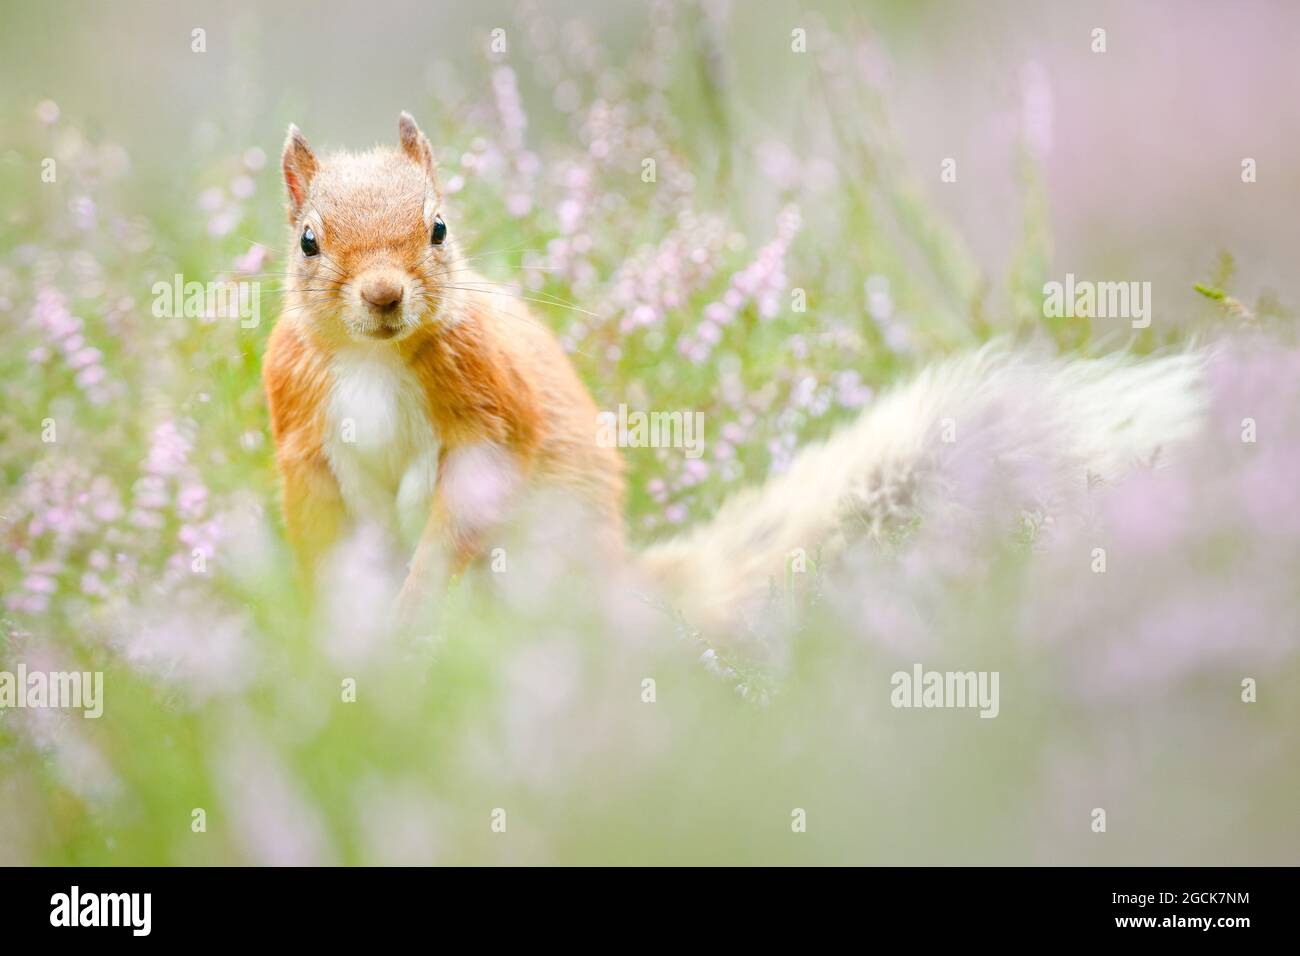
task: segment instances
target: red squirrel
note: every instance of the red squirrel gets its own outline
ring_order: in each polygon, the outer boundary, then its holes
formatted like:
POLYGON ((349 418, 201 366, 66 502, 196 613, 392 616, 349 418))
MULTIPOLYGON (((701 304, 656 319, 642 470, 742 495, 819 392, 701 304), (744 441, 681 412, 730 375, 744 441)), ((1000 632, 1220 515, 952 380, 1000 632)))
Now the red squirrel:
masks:
POLYGON ((459 251, 452 218, 445 209, 433 149, 410 114, 399 116, 399 147, 316 156, 296 126, 290 127, 281 158, 292 235, 287 259, 285 307, 269 338, 263 369, 288 536, 308 577, 351 523, 372 522, 410 549, 411 563, 399 603, 409 606, 424 596, 436 568, 459 571, 478 554, 486 532, 522 485, 552 487, 581 501, 599 526, 603 546, 617 552, 622 546, 623 464, 617 449, 597 443, 597 408, 558 341, 518 298, 503 293, 470 269, 459 251))
MULTIPOLYGON (((484 548, 485 538, 524 488, 552 488, 580 502, 594 520, 594 545, 622 560, 623 465, 618 450, 598 440, 597 409, 557 340, 521 303, 477 275, 458 252, 453 219, 445 212, 433 150, 410 115, 400 115, 398 148, 316 156, 296 127, 289 128, 282 161, 291 230, 286 306, 271 335, 263 366, 288 534, 308 574, 351 523, 374 522, 409 549, 410 569, 398 601, 404 616, 425 603, 443 572, 461 569, 484 548)), ((633 565, 694 627, 723 640, 750 627, 800 554, 832 558, 857 537, 879 538, 901 528, 945 496, 953 462, 1020 460, 1041 462, 1052 495, 1066 496, 1098 477, 1110 480, 1157 449, 1196 433, 1204 417, 1204 353, 1194 352, 1135 362, 1123 355, 1095 361, 1052 358, 992 346, 938 363, 878 400, 827 440, 804 448, 785 472, 731 497, 710 520, 635 557, 633 565), (1008 414, 1032 395, 1033 410, 1008 414)))

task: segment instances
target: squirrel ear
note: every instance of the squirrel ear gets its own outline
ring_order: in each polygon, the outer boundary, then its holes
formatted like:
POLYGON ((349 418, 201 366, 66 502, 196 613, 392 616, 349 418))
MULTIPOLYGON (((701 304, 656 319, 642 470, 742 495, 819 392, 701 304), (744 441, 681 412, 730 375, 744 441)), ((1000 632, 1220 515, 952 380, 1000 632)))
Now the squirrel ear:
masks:
POLYGON ((427 138, 419 128, 411 114, 404 111, 399 116, 399 133, 401 149, 408 157, 424 168, 430 177, 436 184, 437 176, 432 147, 427 138))
POLYGON ((318 168, 317 159, 297 126, 290 124, 282 155, 282 170, 289 197, 289 216, 291 223, 296 219, 306 198, 309 185, 315 176, 318 168))

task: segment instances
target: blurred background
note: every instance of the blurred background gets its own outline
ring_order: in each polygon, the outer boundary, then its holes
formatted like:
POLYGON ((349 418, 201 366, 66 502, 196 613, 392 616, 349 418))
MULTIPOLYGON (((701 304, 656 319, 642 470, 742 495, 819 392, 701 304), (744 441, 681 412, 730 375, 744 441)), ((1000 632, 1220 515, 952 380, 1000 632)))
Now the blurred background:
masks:
MULTIPOLYGON (((1187 279, 1209 268, 1218 247, 1233 250, 1251 287, 1294 288, 1295 204, 1300 191, 1300 105, 1295 98, 1294 44, 1300 33, 1300 10, 1285 2, 1077 3, 1065 6, 993 1, 973 7, 924 2, 708 4, 669 20, 643 3, 547 3, 546 14, 556 25, 552 57, 575 71, 626 62, 657 23, 671 30, 675 58, 706 71, 730 126, 757 140, 771 138, 797 151, 828 119, 816 48, 806 60, 790 59, 790 29, 823 23, 835 34, 852 36, 868 80, 878 84, 899 140, 900 157, 930 200, 958 226, 981 267, 992 276, 1006 270, 1020 226, 1016 154, 1031 124, 1061 269, 1081 275, 1130 273, 1157 283, 1157 299, 1173 313, 1191 306, 1187 279), (574 21, 600 52, 594 65, 566 48, 574 21), (938 170, 946 156, 959 160, 958 183, 940 184, 938 170), (1239 177, 1244 156, 1258 160, 1258 183, 1247 189, 1239 177), (1106 53, 1092 52, 1095 28, 1106 30, 1106 53)), ((529 34, 512 1, 474 4, 287 2, 268 12, 258 3, 55 3, 8 5, 0 66, 7 118, 25 117, 38 100, 50 97, 94 131, 129 147, 140 174, 176 189, 195 155, 215 139, 275 149, 291 119, 322 145, 346 146, 391 140, 397 111, 427 112, 426 102, 456 103, 487 82, 481 67, 493 27, 514 33, 516 60, 527 51, 529 34), (189 37, 196 26, 210 34, 206 55, 192 54, 189 37)), ((568 135, 546 72, 520 61, 521 93, 534 131, 543 138, 568 135)), ((774 202, 747 196, 755 216, 770 215, 774 202)), ((737 155, 735 161, 757 165, 760 157, 737 155)))
POLYGON ((1295 863, 1300 849, 1296 620, 1300 618, 1300 356, 1295 340, 1300 124, 1294 57, 1300 8, 1288 3, 479 3, 2 3, 0 127, 0 529, 1 665, 104 670, 105 716, 0 710, 0 863, 1295 863), (467 580, 450 594, 435 632, 411 645, 386 627, 387 585, 361 546, 330 599, 313 606, 296 592, 280 528, 259 369, 287 237, 277 159, 289 121, 319 150, 395 142, 399 110, 412 110, 437 149, 458 232, 486 275, 536 299, 603 407, 697 409, 707 418, 706 456, 687 461, 677 449, 629 449, 629 534, 639 544, 691 526, 923 365, 997 338, 1077 358, 1214 343, 1210 429, 1175 466, 1096 493, 1083 515, 1057 515, 1031 468, 1006 491, 954 474, 978 521, 958 529, 922 522, 788 593, 775 581, 771 619, 717 648, 671 610, 641 601, 585 558, 521 539, 506 575, 467 580), (888 675, 919 660, 936 668, 1002 672, 1002 714, 891 709, 888 675), (1065 278, 1153 283, 1153 323, 1044 319, 1042 285, 1065 278), (154 318, 152 286, 174 277, 261 282, 261 321, 154 318), (1100 540, 1116 571, 1087 571, 1100 540), (1109 813, 1108 833, 1090 829, 1096 807, 1109 813))

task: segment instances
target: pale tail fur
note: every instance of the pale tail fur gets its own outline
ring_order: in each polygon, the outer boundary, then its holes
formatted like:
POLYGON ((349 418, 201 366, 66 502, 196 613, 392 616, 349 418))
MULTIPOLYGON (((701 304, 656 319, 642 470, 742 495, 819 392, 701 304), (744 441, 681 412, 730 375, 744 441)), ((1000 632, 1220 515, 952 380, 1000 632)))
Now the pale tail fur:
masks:
POLYGON ((1019 467, 1035 474, 1035 495, 1072 507, 1091 483, 1114 481, 1133 466, 1158 463, 1198 430, 1205 415, 1204 353, 1192 352, 1142 360, 1125 356, 1083 361, 1016 353, 996 345, 936 364, 871 404, 856 421, 800 453, 787 471, 728 500, 713 519, 681 536, 651 547, 643 556, 643 567, 690 624, 716 640, 737 634, 767 601, 771 582, 783 579, 789 555, 797 549, 831 560, 857 539, 880 539, 918 518, 931 521, 958 520, 955 485, 963 471, 1019 467))

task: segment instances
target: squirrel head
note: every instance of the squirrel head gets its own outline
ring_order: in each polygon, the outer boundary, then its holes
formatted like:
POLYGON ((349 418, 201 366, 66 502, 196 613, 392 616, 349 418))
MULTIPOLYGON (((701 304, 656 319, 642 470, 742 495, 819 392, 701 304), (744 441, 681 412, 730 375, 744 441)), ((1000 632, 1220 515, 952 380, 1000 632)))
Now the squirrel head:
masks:
POLYGON ((408 112, 399 117, 399 148, 377 148, 365 153, 334 153, 318 159, 295 124, 289 127, 282 158, 292 236, 288 259, 288 306, 325 337, 397 342, 422 326, 454 320, 459 293, 451 279, 460 261, 442 209, 442 195, 431 145, 408 112))

